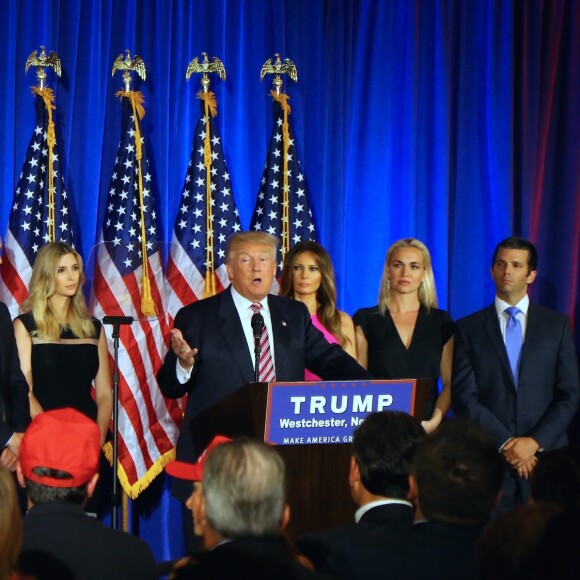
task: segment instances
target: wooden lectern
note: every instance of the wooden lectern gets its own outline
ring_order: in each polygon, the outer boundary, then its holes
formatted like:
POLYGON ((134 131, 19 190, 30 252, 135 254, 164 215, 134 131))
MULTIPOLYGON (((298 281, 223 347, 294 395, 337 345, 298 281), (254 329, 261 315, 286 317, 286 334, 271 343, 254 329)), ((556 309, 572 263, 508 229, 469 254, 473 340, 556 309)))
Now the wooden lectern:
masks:
MULTIPOLYGON (((311 444, 307 445, 285 445, 276 447, 287 464, 288 498, 291 509, 291 519, 288 532, 292 539, 310 531, 345 525, 353 522, 355 506, 350 495, 348 480, 350 457, 350 444, 311 444)), ((264 441, 268 388, 268 383, 250 383, 235 391, 195 417, 191 425, 195 449, 205 449, 216 434, 232 437, 247 436, 264 441)), ((432 381, 420 379, 416 381, 415 404, 411 414, 421 419, 432 381)))

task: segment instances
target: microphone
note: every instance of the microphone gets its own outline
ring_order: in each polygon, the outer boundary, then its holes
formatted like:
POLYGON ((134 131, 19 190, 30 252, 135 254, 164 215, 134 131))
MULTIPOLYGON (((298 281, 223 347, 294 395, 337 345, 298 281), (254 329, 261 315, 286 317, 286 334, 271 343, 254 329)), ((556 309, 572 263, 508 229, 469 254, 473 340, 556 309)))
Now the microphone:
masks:
POLYGON ((252 315, 251 324, 253 332, 254 340, 255 366, 255 383, 259 382, 259 370, 260 350, 260 346, 262 329, 264 326, 264 320, 262 315, 258 311, 252 315))
POLYGON ((258 345, 259 345, 261 337, 262 329, 264 325, 264 321, 263 316, 259 313, 252 314, 251 323, 254 338, 258 345))
POLYGON ((134 318, 131 316, 105 316, 102 320, 102 324, 119 325, 129 325, 134 322, 134 318))

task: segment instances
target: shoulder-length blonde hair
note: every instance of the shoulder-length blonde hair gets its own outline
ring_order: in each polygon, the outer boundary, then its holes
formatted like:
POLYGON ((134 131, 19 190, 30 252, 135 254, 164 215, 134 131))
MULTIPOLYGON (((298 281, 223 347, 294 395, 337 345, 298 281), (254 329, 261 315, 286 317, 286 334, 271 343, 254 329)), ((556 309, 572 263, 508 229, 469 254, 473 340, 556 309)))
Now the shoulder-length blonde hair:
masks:
POLYGON ((292 282, 292 272, 297 256, 302 253, 309 252, 313 254, 321 274, 321 283, 316 296, 317 301, 319 305, 316 313, 320 322, 331 334, 337 338, 343 347, 349 344, 350 340, 342 333, 342 321, 340 313, 336 306, 336 288, 333 265, 330 257, 326 250, 319 244, 313 241, 304 241, 298 243, 286 254, 280 282, 280 296, 295 298, 292 282))
POLYGON ((391 291, 388 276, 388 268, 391 261, 392 255, 396 249, 403 248, 413 248, 418 250, 422 253, 425 272, 425 276, 418 290, 418 296, 419 300, 427 309, 434 308, 438 306, 435 283, 430 253, 427 247, 419 240, 412 238, 404 238, 394 243, 387 252, 379 289, 378 304, 380 312, 384 315, 389 308, 391 291))
POLYGON ((38 336, 47 339, 56 340, 60 337, 61 329, 56 313, 49 299, 56 291, 58 269, 61 258, 66 255, 72 254, 78 262, 80 275, 79 288, 75 295, 71 298, 65 324, 79 338, 95 337, 95 330, 94 325, 89 315, 82 288, 85 281, 82 258, 74 248, 65 242, 56 241, 48 243, 41 248, 35 260, 29 285, 29 295, 23 306, 23 310, 31 313, 35 322, 38 336))
POLYGON ((21 519, 15 486, 12 474, 6 469, 0 466, 0 580, 7 580, 10 576, 10 572, 14 570, 16 566, 21 544, 21 519))

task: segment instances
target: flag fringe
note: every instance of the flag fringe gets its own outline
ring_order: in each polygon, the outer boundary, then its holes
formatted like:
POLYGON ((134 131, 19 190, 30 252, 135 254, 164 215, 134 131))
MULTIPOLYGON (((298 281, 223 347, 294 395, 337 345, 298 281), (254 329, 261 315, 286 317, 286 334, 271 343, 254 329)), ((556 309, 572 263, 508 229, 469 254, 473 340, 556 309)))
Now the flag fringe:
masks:
MULTIPOLYGON (((164 469, 167 464, 175 459, 175 448, 172 448, 158 458, 142 477, 131 486, 127 475, 120 461, 118 461, 118 471, 117 475, 120 484, 127 496, 133 500, 137 498, 153 481, 164 469)), ((111 466, 113 461, 112 446, 110 442, 103 446, 103 451, 111 466)))

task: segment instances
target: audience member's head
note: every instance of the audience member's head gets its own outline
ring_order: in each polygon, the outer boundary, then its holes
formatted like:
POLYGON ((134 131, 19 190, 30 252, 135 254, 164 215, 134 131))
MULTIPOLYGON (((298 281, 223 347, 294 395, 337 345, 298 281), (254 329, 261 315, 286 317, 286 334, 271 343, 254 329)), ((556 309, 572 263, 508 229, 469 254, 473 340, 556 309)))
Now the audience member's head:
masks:
POLYGON ((37 415, 26 430, 20 447, 19 464, 17 471, 19 481, 22 486, 26 487, 29 500, 33 505, 53 501, 63 501, 71 503, 82 504, 92 495, 97 481, 101 450, 100 441, 100 430, 95 422, 83 414, 71 408, 64 408, 44 412, 37 415))
POLYGON ((21 540, 21 520, 16 491, 12 475, 8 470, 0 466, 0 580, 7 580, 10 576, 10 572, 15 568, 20 548, 21 540))
POLYGON ((285 466, 281 457, 275 449, 263 443, 247 439, 241 439, 219 445, 208 454, 204 467, 203 480, 204 513, 211 528, 222 537, 232 539, 246 536, 259 537, 278 534, 288 522, 288 510, 286 504, 285 466))
POLYGON ((453 419, 442 424, 439 429, 425 439, 419 446, 416 453, 412 480, 413 492, 417 494, 419 514, 429 520, 462 525, 483 525, 489 518, 497 502, 503 481, 504 471, 501 455, 481 427, 469 421, 460 419, 453 419))
POLYGON ((539 502, 556 504, 565 509, 580 508, 580 449, 571 447, 553 450, 542 454, 533 472, 531 482, 531 500, 535 503, 539 502))
POLYGON ((580 554, 578 547, 580 540, 579 511, 564 512, 559 506, 539 503, 514 508, 500 515, 490 523, 483 535, 478 550, 481 580, 537 580, 549 578, 568 579, 577 578, 580 567, 580 554))
POLYGON ((193 481, 192 492, 186 502, 186 507, 192 512, 194 532, 197 536, 203 536, 205 520, 200 508, 202 499, 203 485, 202 481, 205 462, 209 453, 216 447, 232 440, 222 435, 216 435, 203 452, 196 463, 191 463, 180 461, 175 461, 168 463, 165 469, 168 474, 174 477, 185 480, 193 481))
POLYGON ((407 414, 400 412, 384 411, 369 414, 363 422, 356 430, 353 437, 350 483, 354 500, 359 506, 380 496, 389 498, 406 499, 409 493, 409 476, 412 471, 414 457, 417 446, 424 437, 425 433, 419 422, 407 414))

